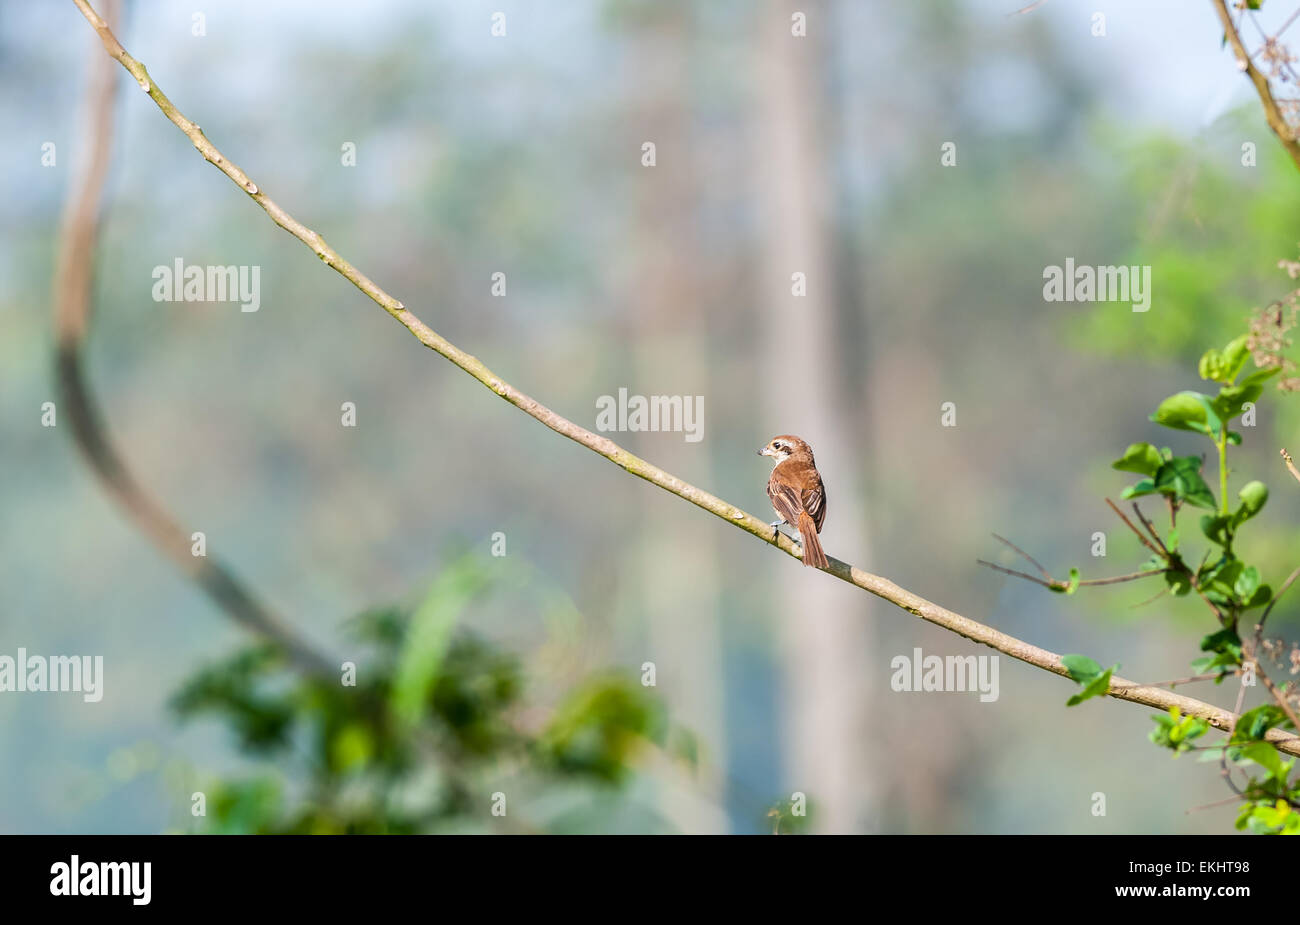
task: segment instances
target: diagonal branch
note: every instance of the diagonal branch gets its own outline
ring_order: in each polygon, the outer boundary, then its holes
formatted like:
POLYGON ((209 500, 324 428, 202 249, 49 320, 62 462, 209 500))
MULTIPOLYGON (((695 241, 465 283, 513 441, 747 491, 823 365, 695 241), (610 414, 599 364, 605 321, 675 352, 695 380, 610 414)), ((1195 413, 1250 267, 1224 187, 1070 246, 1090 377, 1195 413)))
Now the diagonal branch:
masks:
MULTIPOLYGON (((124 67, 161 110, 192 142, 199 152, 248 194, 278 225, 308 246, 320 259, 376 302, 426 346, 443 356, 505 400, 554 431, 595 452, 632 474, 660 487, 798 559, 796 543, 778 532, 775 537, 767 522, 692 485, 565 418, 503 380, 473 356, 447 341, 330 247, 320 235, 297 220, 266 195, 241 168, 227 160, 194 123, 184 116, 155 84, 143 65, 130 55, 86 0, 73 0, 99 34, 108 53, 124 67)), ((825 571, 839 579, 867 591, 920 618, 980 644, 1063 677, 1069 677, 1060 656, 937 605, 885 579, 832 557, 825 571)), ((1108 696, 1164 710, 1176 705, 1184 714, 1197 716, 1219 730, 1229 731, 1236 718, 1234 713, 1182 695, 1114 677, 1108 696)), ((1300 757, 1300 737, 1273 728, 1267 738, 1283 751, 1300 757)))
POLYGON ((1212 0, 1224 31, 1225 38, 1232 47, 1240 69, 1244 71, 1254 86, 1261 102, 1267 123, 1300 168, 1300 143, 1277 103, 1267 77, 1254 64, 1241 39, 1238 31, 1224 0, 1212 0))

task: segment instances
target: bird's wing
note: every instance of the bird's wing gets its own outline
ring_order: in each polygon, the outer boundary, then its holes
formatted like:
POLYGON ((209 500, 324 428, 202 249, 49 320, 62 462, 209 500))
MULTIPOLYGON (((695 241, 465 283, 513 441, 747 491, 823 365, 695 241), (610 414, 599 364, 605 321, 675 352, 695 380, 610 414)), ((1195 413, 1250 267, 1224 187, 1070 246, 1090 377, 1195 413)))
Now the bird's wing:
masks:
POLYGON ((786 522, 792 525, 797 525, 799 515, 803 509, 799 496, 799 492, 792 486, 775 478, 769 480, 767 491, 774 509, 782 518, 786 522))
POLYGON ((819 477, 814 488, 805 489, 802 493, 801 501, 803 508, 812 518, 818 532, 820 532, 826 513, 825 491, 819 477))

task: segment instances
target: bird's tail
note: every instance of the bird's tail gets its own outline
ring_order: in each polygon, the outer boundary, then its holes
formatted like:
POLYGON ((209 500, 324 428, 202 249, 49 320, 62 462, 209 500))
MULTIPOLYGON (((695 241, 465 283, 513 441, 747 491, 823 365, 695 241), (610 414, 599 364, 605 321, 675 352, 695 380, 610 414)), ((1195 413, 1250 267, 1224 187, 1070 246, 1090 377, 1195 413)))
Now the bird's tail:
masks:
POLYGON ((808 566, 813 566, 824 569, 828 567, 829 562, 820 544, 815 523, 810 515, 805 512, 800 512, 797 525, 801 538, 803 550, 803 565, 808 566))

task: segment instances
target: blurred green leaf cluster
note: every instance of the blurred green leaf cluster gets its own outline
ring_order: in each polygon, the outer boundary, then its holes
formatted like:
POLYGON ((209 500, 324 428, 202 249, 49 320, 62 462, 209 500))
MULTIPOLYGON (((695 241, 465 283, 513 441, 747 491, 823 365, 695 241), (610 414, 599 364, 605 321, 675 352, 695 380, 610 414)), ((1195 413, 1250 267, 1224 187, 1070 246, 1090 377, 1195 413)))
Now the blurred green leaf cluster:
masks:
MULTIPOLYGON (((1242 560, 1233 547, 1240 529, 1263 510, 1269 494, 1265 484, 1253 479, 1239 489, 1235 508, 1228 501, 1228 447, 1241 444, 1241 436, 1228 425, 1260 399, 1266 381, 1281 371, 1280 366, 1261 367, 1238 380, 1251 356, 1249 337, 1244 335, 1203 354, 1197 367, 1202 379, 1220 386, 1214 395, 1186 389, 1163 400, 1150 419, 1167 428, 1201 434, 1210 442, 1218 457, 1219 497, 1201 475, 1203 456, 1174 457, 1171 450, 1143 442, 1130 445, 1112 467, 1144 477, 1121 494, 1125 500, 1156 496, 1166 504, 1170 528, 1163 532, 1133 504, 1133 512, 1140 527, 1126 520, 1153 554, 1141 571, 1161 573, 1175 597, 1196 593, 1216 616, 1219 626, 1200 641, 1204 654, 1190 663, 1198 678, 1209 674, 1217 684, 1230 675, 1242 675, 1243 684, 1265 670, 1256 662, 1263 622, 1250 649, 1244 647, 1238 625, 1247 611, 1273 603, 1274 595, 1258 567, 1242 560), (1176 518, 1185 505, 1212 511, 1199 518, 1200 531, 1209 543, 1198 565, 1193 566, 1181 544, 1176 518)), ((1269 704, 1244 712, 1227 744, 1204 749, 1207 757, 1245 771, 1247 784, 1237 791, 1243 802, 1236 828, 1265 833, 1300 834, 1300 783, 1288 780, 1295 760, 1285 761, 1265 737, 1270 728, 1296 728, 1280 705, 1269 704)), ((1198 748, 1191 743, 1208 732, 1209 723, 1173 708, 1156 716, 1150 741, 1177 754, 1198 748)), ((1107 692, 1112 670, 1103 671, 1097 662, 1083 655, 1063 656, 1062 664, 1083 689, 1067 702, 1071 706, 1107 692)))
POLYGON ((525 704, 527 681, 518 658, 457 624, 469 603, 493 592, 493 581, 477 557, 468 554, 445 567, 418 605, 376 608, 352 620, 349 633, 365 656, 334 678, 298 676, 275 650, 262 645, 246 648, 194 675, 175 696, 173 706, 181 717, 215 716, 232 731, 242 752, 265 765, 258 774, 218 779, 203 786, 208 805, 201 829, 215 833, 412 833, 442 831, 523 832, 579 827, 599 832, 602 819, 575 819, 571 803, 575 788, 589 797, 578 802, 613 817, 610 801, 633 801, 625 786, 642 754, 673 741, 693 741, 683 730, 671 730, 664 707, 634 679, 605 672, 585 680, 551 706, 525 704))

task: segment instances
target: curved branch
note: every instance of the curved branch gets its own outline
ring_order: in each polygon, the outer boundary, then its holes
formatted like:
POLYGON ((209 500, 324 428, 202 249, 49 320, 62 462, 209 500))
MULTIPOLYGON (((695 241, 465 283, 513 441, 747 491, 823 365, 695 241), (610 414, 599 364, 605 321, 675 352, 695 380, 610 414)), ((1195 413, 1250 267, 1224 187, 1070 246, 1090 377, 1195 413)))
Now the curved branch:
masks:
POLYGON ((1240 37, 1239 33, 1224 0, 1212 0, 1223 28, 1226 40, 1232 47, 1240 69, 1244 71, 1253 84, 1260 99, 1267 123, 1300 168, 1300 144, 1277 103, 1267 78, 1254 64, 1240 37))
MULTIPOLYGON (((189 534, 173 521, 168 512, 142 489, 109 438, 84 374, 81 352, 92 313, 91 287, 98 227, 98 207, 109 161, 114 117, 114 70, 110 59, 97 57, 89 69, 87 93, 89 156, 63 216, 55 278, 56 377, 62 411, 71 424, 72 438, 109 495, 122 507, 135 525, 236 623, 278 645, 297 665, 314 673, 330 671, 329 663, 302 641, 244 587, 227 568, 213 558, 192 556, 189 534)), ((107 6, 111 17, 118 4, 107 6)))
MULTIPOLYGON (((511 404, 554 431, 587 448, 629 472, 705 510, 797 559, 797 545, 782 533, 772 531, 767 522, 688 483, 556 413, 496 375, 478 359, 447 341, 330 247, 320 235, 297 220, 266 195, 241 168, 229 161, 203 134, 200 127, 181 114, 151 78, 143 65, 126 52, 110 29, 85 0, 73 0, 100 36, 108 53, 123 66, 170 120, 188 137, 203 156, 240 187, 281 227, 309 247, 319 258, 377 303, 419 340, 511 404)), ((980 644, 1063 677, 1070 677, 1058 655, 939 606, 883 578, 866 572, 833 557, 824 570, 839 579, 871 593, 920 618, 980 644)), ((1176 705, 1185 715, 1195 715, 1218 729, 1228 732, 1237 718, 1234 713, 1182 695, 1114 677, 1108 696, 1164 710, 1176 705)), ((1268 738, 1281 750, 1300 757, 1300 736, 1270 729, 1268 738)))

